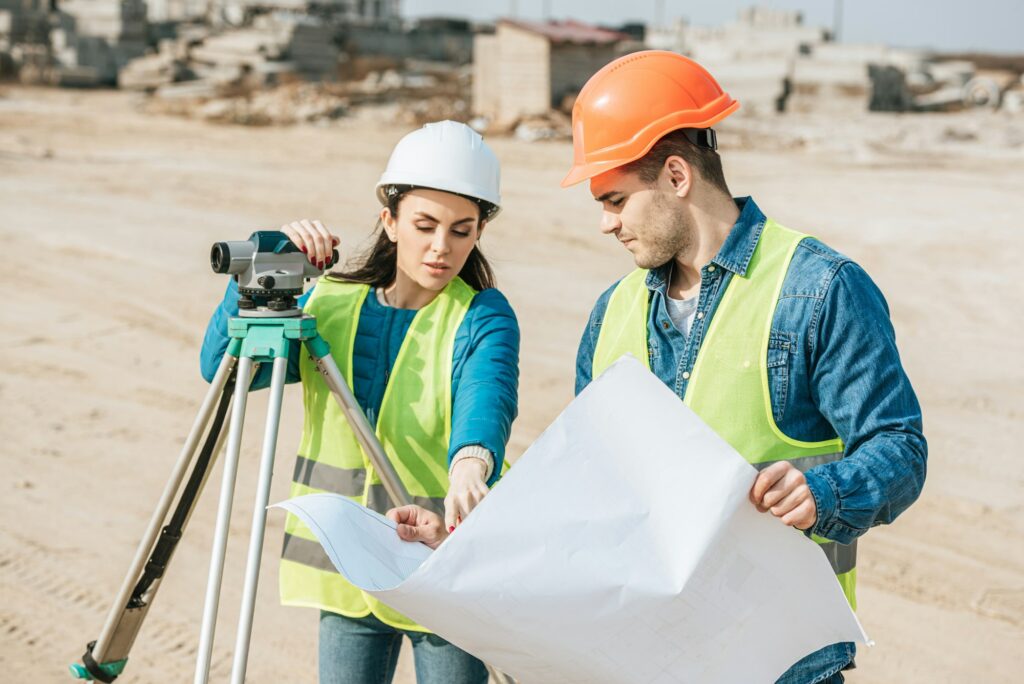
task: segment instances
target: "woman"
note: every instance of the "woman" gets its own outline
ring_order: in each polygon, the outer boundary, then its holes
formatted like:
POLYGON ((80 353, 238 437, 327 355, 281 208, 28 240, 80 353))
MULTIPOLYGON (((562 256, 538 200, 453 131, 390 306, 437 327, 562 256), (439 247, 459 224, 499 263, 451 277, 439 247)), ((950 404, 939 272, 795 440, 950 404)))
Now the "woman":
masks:
MULTIPOLYGON (((378 435, 404 486, 415 502, 444 517, 449 532, 479 503, 501 471, 505 447, 517 405, 519 329, 505 296, 493 288, 493 274, 478 245, 484 227, 500 210, 498 161, 479 135, 463 124, 447 121, 427 125, 401 139, 376 188, 381 207, 375 244, 350 270, 330 273, 299 301, 306 312, 317 317, 318 330, 378 435)), ((293 516, 288 517, 280 573, 282 603, 320 608, 319 680, 325 684, 365 684, 392 681, 403 634, 412 640, 418 683, 434 684, 485 683, 488 675, 481 662, 354 587, 337 573, 309 530, 293 516)), ((391 506, 386 493, 312 362, 296 348, 289 363, 289 380, 302 382, 305 408, 304 430, 293 478, 292 496, 327 491, 344 494, 382 513, 391 506)), ((227 319, 237 313, 238 289, 232 282, 207 331, 202 362, 204 377, 212 378, 227 345, 227 319)), ((319 221, 299 221, 280 228, 321 269, 328 263, 337 240, 319 221)), ((268 386, 270 368, 262 368, 252 387, 268 386)))

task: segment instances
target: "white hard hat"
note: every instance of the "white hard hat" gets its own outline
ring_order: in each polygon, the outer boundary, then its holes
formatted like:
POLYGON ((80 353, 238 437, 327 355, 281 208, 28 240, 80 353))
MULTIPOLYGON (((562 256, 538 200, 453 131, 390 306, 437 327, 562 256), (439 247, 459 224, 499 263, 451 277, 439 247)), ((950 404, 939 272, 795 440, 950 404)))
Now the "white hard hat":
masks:
POLYGON ((467 125, 449 120, 429 124, 405 136, 398 142, 376 187, 377 196, 382 205, 387 205, 389 188, 395 186, 413 186, 450 192, 486 202, 494 207, 483 218, 492 219, 500 210, 500 169, 498 159, 479 134, 467 125))

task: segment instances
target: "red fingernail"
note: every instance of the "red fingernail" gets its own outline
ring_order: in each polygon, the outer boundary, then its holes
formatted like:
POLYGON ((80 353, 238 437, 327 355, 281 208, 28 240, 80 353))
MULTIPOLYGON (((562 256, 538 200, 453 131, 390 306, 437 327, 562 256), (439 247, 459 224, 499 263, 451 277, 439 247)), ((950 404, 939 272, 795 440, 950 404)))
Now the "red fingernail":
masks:
POLYGON ((322 270, 326 265, 326 261, 322 261, 318 262, 318 268, 322 270))
POLYGON ((450 526, 448 530, 449 533, 451 533, 453 532, 455 528, 454 526, 450 526))
POLYGON ((301 249, 302 253, 307 253, 307 247, 305 246, 303 246, 299 249, 301 249))

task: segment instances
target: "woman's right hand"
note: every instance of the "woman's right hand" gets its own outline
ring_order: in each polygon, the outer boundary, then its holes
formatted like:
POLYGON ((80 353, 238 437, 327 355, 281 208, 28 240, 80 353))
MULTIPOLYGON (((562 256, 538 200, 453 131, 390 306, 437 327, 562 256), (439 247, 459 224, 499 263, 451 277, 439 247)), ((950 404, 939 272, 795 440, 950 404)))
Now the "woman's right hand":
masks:
POLYGON ((280 228, 299 249, 306 254, 311 263, 322 270, 332 265, 334 248, 340 243, 340 239, 334 235, 318 220, 301 220, 284 225, 280 228))
POLYGON ((418 541, 435 550, 448 536, 444 529, 441 517, 433 512, 416 505, 407 505, 391 509, 386 512, 386 517, 397 525, 396 530, 400 538, 406 541, 418 541))

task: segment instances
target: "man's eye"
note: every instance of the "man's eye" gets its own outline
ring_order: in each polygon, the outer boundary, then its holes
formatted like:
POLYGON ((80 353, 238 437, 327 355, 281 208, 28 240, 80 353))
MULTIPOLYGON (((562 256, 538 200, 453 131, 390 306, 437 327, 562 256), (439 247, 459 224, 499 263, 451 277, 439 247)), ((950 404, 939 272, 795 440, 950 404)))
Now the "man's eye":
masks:
POLYGON ((619 198, 614 200, 609 200, 609 204, 613 207, 621 207, 624 201, 624 198, 619 198))

